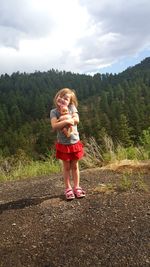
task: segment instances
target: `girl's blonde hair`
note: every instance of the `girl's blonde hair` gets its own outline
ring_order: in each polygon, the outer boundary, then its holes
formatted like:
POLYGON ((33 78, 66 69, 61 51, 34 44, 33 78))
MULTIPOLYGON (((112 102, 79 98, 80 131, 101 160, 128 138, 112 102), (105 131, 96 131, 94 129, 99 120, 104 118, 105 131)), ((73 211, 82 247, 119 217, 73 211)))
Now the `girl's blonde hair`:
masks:
POLYGON ((56 107, 57 105, 57 101, 56 101, 58 97, 58 96, 62 97, 67 94, 71 95, 70 102, 70 104, 74 104, 77 108, 78 104, 78 101, 74 90, 72 89, 66 88, 62 88, 64 89, 60 89, 57 93, 54 98, 54 103, 56 107))

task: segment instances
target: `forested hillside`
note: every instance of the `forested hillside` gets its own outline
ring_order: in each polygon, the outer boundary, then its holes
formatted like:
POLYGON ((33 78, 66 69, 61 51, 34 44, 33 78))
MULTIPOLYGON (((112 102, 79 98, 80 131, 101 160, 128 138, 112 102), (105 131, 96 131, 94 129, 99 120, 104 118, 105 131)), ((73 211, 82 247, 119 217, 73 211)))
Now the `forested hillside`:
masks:
POLYGON ((103 135, 107 134, 112 137, 114 144, 120 142, 124 147, 139 143, 143 130, 147 130, 150 126, 150 58, 147 58, 139 64, 117 75, 107 74, 102 74, 98 73, 93 76, 77 74, 69 72, 53 70, 46 72, 36 72, 31 74, 23 73, 14 73, 10 76, 6 74, 0 76, 0 153, 3 157, 16 153, 18 149, 22 149, 30 156, 37 158, 48 153, 53 145, 55 136, 50 127, 49 114, 50 110, 53 106, 53 98, 57 90, 67 86, 75 90, 79 101, 80 122, 79 126, 81 138, 94 136, 99 144, 102 144, 103 135))

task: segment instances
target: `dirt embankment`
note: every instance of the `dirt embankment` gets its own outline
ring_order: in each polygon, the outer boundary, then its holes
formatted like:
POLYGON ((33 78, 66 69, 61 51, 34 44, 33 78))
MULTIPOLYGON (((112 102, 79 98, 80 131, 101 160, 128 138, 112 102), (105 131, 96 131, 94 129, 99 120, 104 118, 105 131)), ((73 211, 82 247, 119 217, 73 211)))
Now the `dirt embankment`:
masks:
MULTIPOLYGON (((140 174, 134 173, 130 177, 135 182, 139 176, 139 180, 144 186, 140 188, 136 182, 134 188, 129 184, 125 191, 120 187, 123 174, 109 170, 92 169, 81 172, 81 185, 85 188, 87 193, 86 198, 80 200, 76 199, 70 202, 66 201, 63 194, 63 182, 61 174, 54 175, 33 179, 20 181, 0 183, 0 233, 1 237, 0 248, 0 267, 57 267, 61 266, 66 267, 79 267, 116 266, 120 267, 129 266, 147 267, 150 266, 150 205, 149 184, 150 186, 149 172, 140 174)), ((121 183, 128 181, 128 178, 121 183)))

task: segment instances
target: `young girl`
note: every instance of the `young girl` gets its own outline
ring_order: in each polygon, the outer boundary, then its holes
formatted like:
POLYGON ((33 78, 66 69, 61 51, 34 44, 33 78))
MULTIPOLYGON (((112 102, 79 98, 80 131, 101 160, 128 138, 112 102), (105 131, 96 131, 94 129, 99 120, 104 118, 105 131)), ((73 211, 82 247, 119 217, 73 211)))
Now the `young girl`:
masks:
POLYGON ((65 187, 65 195, 67 200, 71 200, 75 198, 75 197, 80 198, 85 197, 85 193, 83 189, 79 186, 80 180, 80 175, 79 171, 78 160, 82 158, 84 153, 82 144, 80 141, 79 134, 77 129, 77 125, 79 122, 79 117, 77 109, 78 102, 74 91, 68 88, 64 88, 59 90, 54 99, 54 101, 56 108, 51 110, 50 115, 52 128, 57 131, 56 155, 56 158, 61 159, 63 163, 63 172, 65 187), (60 107, 62 102, 67 106, 69 110, 69 114, 65 120, 59 121, 59 117, 61 116, 60 111, 60 107), (63 133, 62 129, 71 125, 73 129, 73 133, 68 137, 63 133), (70 176, 72 175, 74 183, 74 188, 72 189, 70 181, 70 176))

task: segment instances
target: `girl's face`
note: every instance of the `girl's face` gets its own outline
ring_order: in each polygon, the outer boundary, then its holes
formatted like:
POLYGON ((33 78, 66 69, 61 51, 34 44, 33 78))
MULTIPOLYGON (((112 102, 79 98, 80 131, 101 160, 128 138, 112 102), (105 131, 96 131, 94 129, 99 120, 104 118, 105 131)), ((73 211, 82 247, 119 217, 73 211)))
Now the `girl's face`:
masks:
POLYGON ((66 94, 62 96, 59 95, 57 98, 56 102, 58 107, 62 105, 68 106, 70 104, 71 94, 66 94))

